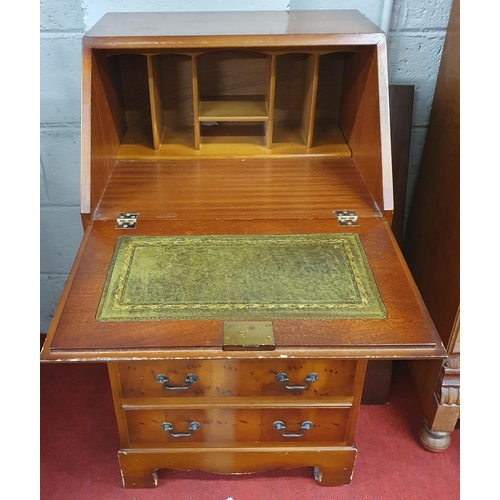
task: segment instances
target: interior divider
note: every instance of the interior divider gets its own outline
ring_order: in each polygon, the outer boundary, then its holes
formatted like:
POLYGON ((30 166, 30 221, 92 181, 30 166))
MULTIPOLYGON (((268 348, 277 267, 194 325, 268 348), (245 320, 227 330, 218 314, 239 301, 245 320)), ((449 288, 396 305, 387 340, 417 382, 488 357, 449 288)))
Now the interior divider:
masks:
POLYGON ((193 114, 194 150, 200 150, 201 133, 199 116, 200 100, 199 87, 198 82, 197 59, 197 55, 192 55, 191 64, 192 83, 193 99, 193 114))
POLYGON ((272 148, 273 136, 274 110, 275 102, 276 78, 276 55, 270 55, 269 58, 269 82, 268 93, 266 97, 267 110, 268 114, 268 118, 265 124, 265 130, 266 144, 267 148, 272 148))
POLYGON ((156 150, 160 149, 162 137, 164 129, 162 100, 161 93, 161 70, 159 56, 151 55, 146 55, 147 61, 148 82, 150 103, 151 121, 152 128, 153 148, 156 150))
POLYGON ((302 131, 306 147, 311 148, 313 144, 314 136, 314 129, 316 102, 318 86, 319 64, 319 54, 312 54, 308 56, 306 64, 305 83, 305 92, 302 113, 302 131))

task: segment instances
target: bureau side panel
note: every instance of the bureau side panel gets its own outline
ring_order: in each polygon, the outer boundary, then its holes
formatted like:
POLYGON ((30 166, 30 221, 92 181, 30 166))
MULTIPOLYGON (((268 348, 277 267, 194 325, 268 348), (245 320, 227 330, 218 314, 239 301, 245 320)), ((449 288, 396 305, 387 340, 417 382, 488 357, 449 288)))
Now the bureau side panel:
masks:
POLYGON ((115 362, 108 362, 107 364, 109 377, 111 386, 114 406, 117 423, 120 439, 120 447, 123 448, 127 446, 129 442, 128 428, 124 412, 122 406, 122 394, 121 389, 120 376, 118 367, 119 363, 115 362))

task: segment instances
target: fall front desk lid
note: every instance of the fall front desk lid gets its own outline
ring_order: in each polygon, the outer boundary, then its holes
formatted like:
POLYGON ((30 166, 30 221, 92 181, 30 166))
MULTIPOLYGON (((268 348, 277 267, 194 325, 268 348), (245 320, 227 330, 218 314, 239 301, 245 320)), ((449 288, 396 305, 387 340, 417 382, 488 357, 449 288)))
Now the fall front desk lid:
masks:
POLYGON ((149 236, 124 236, 118 238, 96 316, 98 321, 204 320, 341 319, 384 319, 387 314, 358 235, 353 234, 283 235, 149 236))

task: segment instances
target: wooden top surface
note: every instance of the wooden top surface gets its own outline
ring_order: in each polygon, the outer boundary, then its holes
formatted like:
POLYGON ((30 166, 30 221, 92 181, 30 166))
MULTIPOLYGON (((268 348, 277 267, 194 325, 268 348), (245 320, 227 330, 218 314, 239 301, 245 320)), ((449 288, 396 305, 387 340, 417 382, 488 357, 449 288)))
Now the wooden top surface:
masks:
POLYGON ((98 322, 95 317, 118 235, 131 235, 128 230, 115 230, 112 221, 96 221, 88 228, 41 355, 43 360, 102 361, 109 359, 150 359, 168 357, 222 358, 228 355, 232 357, 331 356, 346 358, 385 358, 442 357, 445 352, 387 224, 380 219, 363 219, 358 227, 340 227, 335 219, 291 220, 174 221, 170 220, 140 221, 133 235, 226 234, 298 234, 350 232, 359 234, 388 315, 385 320, 273 320, 277 350, 264 352, 222 352, 222 321, 215 320, 98 322))
POLYGON ((198 46, 196 40, 201 37, 201 46, 208 47, 222 38, 230 40, 237 36, 240 41, 236 42, 242 47, 241 36, 253 45, 266 45, 269 41, 269 37, 285 37, 288 45, 304 43, 304 37, 314 38, 317 44, 317 37, 323 35, 335 36, 344 35, 356 35, 352 40, 346 39, 344 43, 377 43, 384 35, 382 30, 356 10, 312 10, 310 11, 244 11, 222 12, 154 12, 108 13, 86 33, 85 38, 90 46, 99 46, 99 41, 112 46, 125 42, 131 43, 151 41, 155 39, 158 45, 159 37, 176 39, 190 37, 194 47, 198 46), (207 42, 207 36, 214 39, 207 42))
POLYGON ((356 10, 312 10, 310 11, 254 11, 206 12, 143 12, 107 13, 86 34, 86 38, 99 37, 113 37, 178 36, 251 35, 322 34, 381 33, 381 29, 356 10))

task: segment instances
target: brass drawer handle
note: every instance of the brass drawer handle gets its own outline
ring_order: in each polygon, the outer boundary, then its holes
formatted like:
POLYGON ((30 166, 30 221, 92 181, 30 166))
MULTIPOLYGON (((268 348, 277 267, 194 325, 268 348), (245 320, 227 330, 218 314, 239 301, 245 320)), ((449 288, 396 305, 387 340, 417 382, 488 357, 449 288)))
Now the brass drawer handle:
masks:
POLYGON ((156 382, 163 384, 164 389, 173 390, 185 390, 189 388, 191 384, 197 382, 198 378, 196 374, 191 373, 186 376, 184 381, 186 385, 184 386, 168 386, 169 379, 164 374, 160 374, 156 376, 156 382))
POLYGON ((302 421, 300 428, 303 432, 299 434, 295 433, 285 433, 286 427, 283 421, 275 421, 273 424, 273 428, 279 431, 283 437, 288 438, 295 438, 304 437, 305 431, 309 430, 313 427, 313 423, 310 421, 302 421))
POLYGON ((306 385, 302 386, 298 385, 286 385, 289 381, 288 376, 284 373, 278 373, 276 376, 276 380, 279 382, 284 383, 285 388, 289 390, 303 390, 309 388, 311 384, 317 381, 320 377, 315 373, 309 373, 305 379, 306 385))
POLYGON ((175 438, 188 437, 192 435, 193 433, 201 428, 201 424, 195 421, 190 423, 188 429, 189 433, 177 433, 173 432, 173 427, 171 423, 169 422, 165 422, 161 424, 162 429, 167 432, 168 432, 170 436, 175 438))

